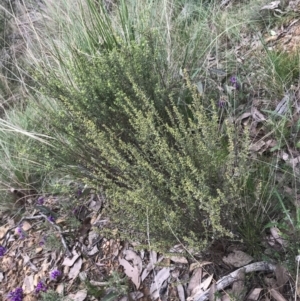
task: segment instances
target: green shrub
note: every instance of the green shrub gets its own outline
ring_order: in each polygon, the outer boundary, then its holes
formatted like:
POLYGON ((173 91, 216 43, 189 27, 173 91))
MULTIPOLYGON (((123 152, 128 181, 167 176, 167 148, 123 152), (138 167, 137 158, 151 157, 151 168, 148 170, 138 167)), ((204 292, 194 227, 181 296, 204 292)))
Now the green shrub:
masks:
POLYGON ((69 64, 70 82, 63 82, 59 79, 48 77, 48 82, 44 81, 43 91, 51 92, 51 96, 60 101, 65 110, 61 110, 57 116, 53 116, 54 126, 65 132, 63 139, 57 137, 62 144, 58 153, 64 153, 73 166, 79 166, 85 171, 81 176, 94 186, 100 186, 104 189, 109 200, 106 211, 122 236, 146 241, 148 231, 153 243, 164 248, 175 242, 174 234, 179 240, 195 244, 200 249, 207 246, 210 241, 224 235, 231 236, 232 214, 242 193, 248 173, 246 168, 248 139, 246 134, 238 134, 233 125, 227 122, 224 133, 220 131, 218 112, 213 103, 203 99, 196 93, 186 74, 186 87, 188 91, 184 107, 175 102, 177 86, 166 85, 158 74, 164 67, 158 67, 154 51, 147 42, 140 45, 133 44, 129 47, 125 46, 97 57, 90 57, 83 60, 78 53, 74 53, 74 64, 69 64), (236 135, 240 135, 238 144, 236 135))

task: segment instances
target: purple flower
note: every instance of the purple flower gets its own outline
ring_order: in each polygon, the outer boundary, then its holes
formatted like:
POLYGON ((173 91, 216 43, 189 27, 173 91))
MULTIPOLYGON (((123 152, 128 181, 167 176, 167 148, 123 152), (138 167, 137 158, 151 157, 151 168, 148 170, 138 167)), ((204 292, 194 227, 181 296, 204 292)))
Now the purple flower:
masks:
POLYGON ((23 292, 22 288, 16 288, 16 289, 8 294, 8 298, 12 301, 22 301, 23 297, 23 292))
POLYGON ((54 271, 50 272, 50 279, 56 281, 57 281, 59 277, 60 277, 62 273, 58 270, 52 270, 54 271))
POLYGON ((26 233, 25 232, 22 228, 22 225, 21 225, 17 227, 17 233, 19 234, 20 238, 20 239, 24 239, 26 237, 26 233))
POLYGON ((226 106, 226 102, 227 103, 225 98, 223 97, 221 97, 218 102, 218 106, 219 108, 223 108, 226 106))
POLYGON ((40 246, 44 245, 46 241, 46 237, 42 237, 42 238, 39 243, 40 246))
POLYGON ((230 81, 232 84, 237 83, 237 77, 236 76, 232 76, 230 79, 230 81))
POLYGON ((48 221, 54 223, 55 222, 55 218, 54 217, 50 215, 50 216, 47 217, 48 221))
POLYGON ((43 196, 40 196, 37 201, 38 206, 39 205, 43 205, 45 200, 43 196))
POLYGON ((35 290, 36 294, 40 293, 42 290, 42 292, 46 292, 47 290, 47 288, 45 284, 43 283, 45 282, 40 281, 37 285, 35 290))
POLYGON ((6 252, 6 248, 2 246, 0 246, 0 257, 4 256, 5 252, 6 252))
POLYGON ((232 76, 230 79, 230 81, 233 87, 238 90, 240 87, 239 82, 238 84, 238 80, 236 76, 232 76))

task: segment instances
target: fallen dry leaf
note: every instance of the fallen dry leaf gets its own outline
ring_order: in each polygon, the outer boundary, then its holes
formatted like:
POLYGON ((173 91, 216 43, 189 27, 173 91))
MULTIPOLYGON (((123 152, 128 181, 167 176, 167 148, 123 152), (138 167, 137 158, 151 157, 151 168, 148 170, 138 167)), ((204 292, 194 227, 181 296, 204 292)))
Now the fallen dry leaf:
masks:
POLYGON ((176 285, 178 296, 180 301, 184 301, 186 300, 185 297, 184 289, 182 284, 180 283, 176 285))
POLYGON ((188 261, 185 257, 181 256, 172 256, 170 257, 171 261, 176 262, 174 263, 188 264, 188 261))
POLYGON ((25 294, 28 294, 34 291, 34 279, 33 275, 27 275, 29 276, 25 276, 23 283, 23 286, 22 287, 25 294))
POLYGON ((275 227, 271 227, 270 230, 271 234, 275 241, 281 245, 282 246, 286 246, 287 244, 287 242, 281 238, 279 229, 278 228, 274 226, 275 227))
POLYGON ((170 276, 170 268, 166 267, 162 269, 154 276, 154 279, 151 285, 150 290, 151 297, 155 300, 155 299, 159 298, 159 292, 162 286, 163 282, 167 280, 170 276))
POLYGON ((87 290, 81 290, 79 291, 75 294, 71 294, 67 295, 67 299, 68 298, 75 301, 84 301, 86 299, 87 295, 87 290))
POLYGON ((242 269, 238 272, 237 279, 233 284, 232 287, 232 293, 238 301, 239 300, 244 300, 245 293, 246 293, 244 282, 245 278, 245 271, 242 269))
POLYGON ((283 115, 287 112, 288 108, 288 106, 292 98, 290 94, 291 93, 286 93, 284 97, 282 99, 278 104, 275 109, 275 113, 277 113, 279 115, 283 115))
POLYGON ((203 293, 203 292, 207 290, 211 283, 213 278, 213 275, 211 275, 199 285, 193 289, 193 290, 190 297, 187 298, 187 301, 197 300, 203 293))
POLYGON ((281 293, 283 289, 283 286, 288 282, 289 278, 287 269, 283 266, 277 263, 275 271, 275 275, 278 287, 279 292, 281 293))
POLYGON ((22 223, 22 227, 21 228, 25 231, 27 231, 32 227, 30 223, 26 221, 23 221, 22 223))
POLYGON ((68 274, 68 277, 71 279, 75 279, 78 275, 80 272, 80 270, 82 266, 82 258, 78 258, 78 259, 74 264, 70 270, 68 274))
POLYGON ((235 267, 241 267, 246 265, 252 261, 253 259, 251 256, 239 250, 235 250, 226 257, 224 256, 222 260, 227 264, 231 265, 235 267))
POLYGON ((122 258, 119 258, 119 264, 123 266, 125 274, 129 277, 136 287, 138 289, 140 285, 140 275, 139 270, 137 266, 133 266, 126 260, 122 258))
POLYGON ((221 300, 222 301, 232 301, 231 297, 227 294, 223 294, 221 300))
POLYGON ((197 268, 199 268, 212 263, 212 262, 205 261, 203 262, 196 262, 191 264, 189 270, 190 272, 197 268))
POLYGON ((279 7, 280 3, 280 1, 274 1, 272 2, 271 2, 268 4, 262 7, 260 10, 273 10, 279 7))
POLYGON ((192 276, 189 282, 187 289, 188 296, 190 296, 195 287, 199 286, 201 284, 202 278, 202 268, 196 268, 194 271, 192 276))
POLYGON ((133 265, 137 267, 138 269, 139 275, 142 271, 142 259, 133 251, 129 249, 128 249, 123 252, 124 256, 127 261, 132 261, 133 265))
POLYGON ((73 254, 72 258, 66 257, 65 258, 62 264, 64 266, 69 266, 69 267, 73 266, 73 265, 78 258, 79 258, 80 254, 78 253, 77 252, 75 248, 75 246, 72 251, 72 256, 73 254))
POLYGON ((23 299, 23 301, 38 301, 38 300, 37 296, 31 295, 33 294, 30 294, 26 295, 23 299))
POLYGON ((270 293, 273 298, 277 301, 287 301, 278 291, 272 288, 272 289, 269 290, 270 293))
POLYGON ((257 142, 253 144, 252 143, 249 147, 249 150, 253 152, 258 152, 265 144, 266 143, 262 140, 257 142))
POLYGON ((265 116, 257 109, 258 108, 252 107, 251 111, 252 117, 255 121, 260 122, 266 121, 266 120, 265 116))
POLYGON ((64 283, 60 283, 57 285, 56 292, 60 294, 64 294, 65 287, 64 283))
POLYGON ((134 291, 136 292, 132 292, 128 295, 130 296, 131 300, 137 300, 143 297, 144 295, 143 293, 139 291, 134 291))
POLYGON ((247 298, 247 300, 251 300, 255 301, 259 299, 260 294, 263 289, 261 288, 256 288, 254 289, 253 289, 250 293, 247 298))
POLYGON ((158 262, 162 261, 164 258, 162 255, 157 262, 157 252, 153 251, 150 251, 150 255, 149 257, 150 261, 147 266, 143 271, 141 277, 141 281, 143 282, 144 280, 152 270, 155 266, 155 263, 158 262))
POLYGON ((9 225, 3 225, 5 226, 1 226, 0 229, 0 239, 2 239, 6 233, 9 228, 10 228, 9 225))
POLYGON ((131 301, 135 300, 134 301, 139 299, 143 297, 145 295, 142 292, 138 291, 134 292, 132 292, 128 295, 124 296, 120 299, 118 300, 121 301, 131 301))

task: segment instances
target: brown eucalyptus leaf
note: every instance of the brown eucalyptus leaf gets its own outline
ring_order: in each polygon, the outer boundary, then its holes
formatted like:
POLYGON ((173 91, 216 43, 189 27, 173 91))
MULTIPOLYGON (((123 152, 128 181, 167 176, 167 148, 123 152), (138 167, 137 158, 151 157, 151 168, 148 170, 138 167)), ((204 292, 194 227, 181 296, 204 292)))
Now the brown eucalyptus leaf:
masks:
POLYGON ((247 298, 247 300, 251 300, 255 301, 260 299, 259 298, 260 294, 263 289, 261 288, 254 288, 250 293, 247 298))
POLYGON ((277 8, 279 8, 280 2, 281 1, 273 1, 268 4, 262 7, 260 10, 273 10, 277 8))
POLYGON ((154 276, 154 279, 150 287, 150 294, 153 299, 157 299, 159 296, 159 292, 162 286, 163 282, 167 280, 170 276, 170 268, 166 267, 162 269, 154 276))
POLYGON ((209 301, 220 301, 220 298, 216 297, 215 294, 217 291, 216 284, 214 281, 211 285, 211 286, 209 290, 209 301))
POLYGON ((222 301, 232 301, 232 298, 227 294, 223 294, 221 300, 222 301))
POLYGON ((281 245, 282 246, 286 246, 287 242, 283 240, 281 236, 280 237, 280 232, 278 228, 274 226, 270 228, 270 230, 271 234, 275 241, 281 245))
POLYGON ((283 115, 287 112, 289 103, 291 99, 291 97, 289 93, 287 93, 278 104, 275 109, 275 113, 277 113, 279 115, 283 115))
POLYGON ((22 224, 22 228, 24 231, 28 231, 32 226, 31 225, 28 221, 23 221, 22 224))
POLYGON ((72 258, 66 257, 65 257, 63 262, 62 265, 65 266, 69 266, 71 267, 80 256, 79 252, 78 254, 77 252, 75 248, 75 246, 72 251, 72 256, 73 254, 72 258))
POLYGON ((212 264, 212 262, 204 261, 202 262, 196 262, 191 264, 189 270, 190 272, 197 268, 203 267, 203 266, 207 265, 212 264))
POLYGON ((25 294, 28 294, 34 291, 34 277, 32 274, 30 275, 25 276, 23 283, 23 290, 25 294))
POLYGON ((265 116, 257 109, 258 108, 252 107, 251 112, 252 116, 255 121, 260 122, 266 121, 266 120, 265 116))
POLYGON ((82 265, 82 258, 78 258, 78 259, 74 264, 70 270, 68 274, 68 275, 70 279, 74 279, 79 275, 82 265))
POLYGON ((213 275, 211 275, 201 283, 201 284, 194 288, 192 292, 190 297, 187 298, 187 301, 197 300, 203 293, 203 292, 207 290, 211 283, 213 279, 213 275))
POLYGON ((139 275, 142 271, 142 259, 133 251, 129 249, 128 249, 123 252, 124 256, 127 261, 132 261, 133 265, 137 267, 139 272, 139 275))
POLYGON ((184 301, 186 300, 185 297, 184 289, 182 284, 180 283, 176 285, 178 296, 180 301, 184 301))
POLYGON ((184 264, 188 264, 188 261, 185 257, 181 256, 171 256, 170 258, 173 262, 178 263, 184 264))
POLYGON ((278 291, 273 288, 269 290, 271 296, 277 301, 287 301, 278 291))
POLYGON ((278 287, 279 292, 282 293, 284 285, 288 282, 289 278, 287 269, 283 266, 277 263, 275 271, 275 275, 278 287))
POLYGON ((262 140, 259 141, 255 143, 250 145, 249 150, 253 152, 258 152, 265 144, 266 143, 262 140))
POLYGON ((245 273, 244 269, 241 269, 238 273, 237 278, 236 276, 236 281, 233 283, 232 288, 232 292, 235 297, 240 300, 244 300, 245 290, 244 279, 245 281, 245 273))
POLYGON ((87 295, 87 290, 83 289, 84 290, 80 290, 75 294, 71 294, 67 295, 67 298, 71 299, 69 300, 80 301, 84 301, 86 299, 87 295))
POLYGON ((202 268, 196 268, 193 273, 192 277, 191 278, 188 285, 187 290, 188 295, 192 295, 191 294, 195 287, 199 286, 201 284, 202 278, 202 268))
POLYGON ((137 266, 133 266, 126 260, 122 258, 119 258, 119 264, 123 266, 125 274, 129 277, 136 287, 138 289, 140 285, 140 276, 139 270, 137 266))
POLYGON ((29 294, 27 295, 21 300, 26 301, 38 301, 38 300, 37 296, 31 295, 33 294, 29 294))

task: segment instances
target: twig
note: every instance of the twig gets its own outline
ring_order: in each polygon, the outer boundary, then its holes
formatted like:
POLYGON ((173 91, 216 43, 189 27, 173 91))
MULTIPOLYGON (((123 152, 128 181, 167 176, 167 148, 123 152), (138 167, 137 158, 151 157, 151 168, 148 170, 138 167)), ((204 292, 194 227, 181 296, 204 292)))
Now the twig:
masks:
POLYGON ((299 263, 300 259, 299 254, 297 257, 296 255, 297 267, 296 282, 295 286, 296 290, 295 288, 294 300, 296 301, 297 299, 297 290, 299 278, 299 263))
MULTIPOLYGON (((276 267, 276 266, 270 263, 264 262, 255 262, 257 263, 250 264, 239 269, 233 272, 228 275, 221 278, 216 284, 216 291, 221 291, 231 284, 237 280, 238 280, 238 274, 242 269, 244 273, 248 273, 260 271, 275 271, 276 267)), ((210 289, 207 289, 207 290, 192 298, 191 299, 195 301, 204 301, 208 299, 210 289)))
MULTIPOLYGON (((48 222, 52 224, 53 227, 55 227, 59 234, 61 239, 61 241, 66 251, 68 257, 72 257, 72 254, 69 249, 63 236, 61 228, 56 224, 49 220, 47 216, 42 213, 39 213, 41 214, 36 216, 22 217, 21 219, 18 223, 18 224, 12 227, 7 230, 4 236, 5 240, 3 241, 6 241, 6 237, 10 231, 11 231, 17 227, 19 227, 25 219, 26 220, 30 220, 43 218, 47 220, 48 222)), ((4 246, 6 245, 5 243, 4 246)))
MULTIPOLYGON (((38 219, 42 217, 42 215, 37 215, 39 216, 23 217, 22 217, 20 221, 19 220, 18 224, 8 229, 3 237, 4 239, 5 242, 6 240, 6 238, 9 232, 16 228, 20 226, 20 223, 21 225, 23 221, 26 220, 38 219)), ((3 245, 6 246, 6 243, 3 245)))
POLYGON ((72 256, 72 254, 68 247, 64 238, 62 232, 61 228, 56 224, 50 220, 49 220, 47 216, 42 213, 41 212, 40 216, 44 217, 48 222, 52 224, 52 225, 58 232, 60 236, 61 240, 62 243, 66 251, 68 257, 71 258, 72 256))

